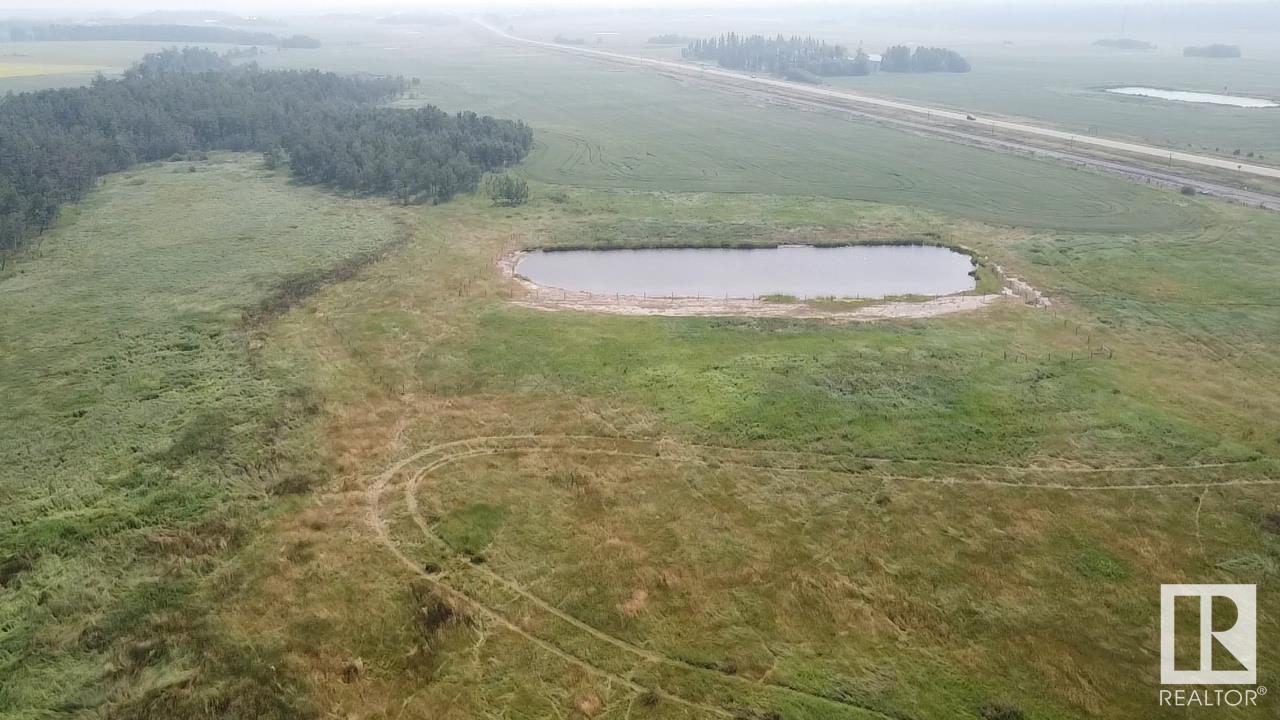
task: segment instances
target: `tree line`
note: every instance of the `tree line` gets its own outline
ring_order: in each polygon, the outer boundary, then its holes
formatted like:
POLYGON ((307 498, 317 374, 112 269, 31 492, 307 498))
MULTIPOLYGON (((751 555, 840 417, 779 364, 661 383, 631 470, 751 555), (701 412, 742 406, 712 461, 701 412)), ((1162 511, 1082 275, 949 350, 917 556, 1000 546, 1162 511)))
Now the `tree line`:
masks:
POLYGON ((281 39, 270 33, 215 26, 200 26, 161 24, 120 24, 98 25, 60 24, 37 24, 17 22, 5 23, 8 31, 7 38, 13 41, 143 41, 213 43, 275 46, 281 39))
POLYGON ((254 64, 235 66, 225 57, 204 49, 188 48, 149 55, 118 79, 97 78, 88 86, 9 95, 0 101, 0 252, 12 251, 54 222, 62 205, 85 197, 101 175, 137 164, 208 150, 256 151, 275 155, 301 181, 353 192, 387 194, 405 202, 441 202, 460 192, 474 190, 484 172, 514 165, 530 151, 533 131, 521 121, 500 120, 467 112, 451 115, 433 107, 410 110, 379 107, 408 88, 403 78, 340 75, 315 71, 262 70, 254 64))
POLYGON ((279 42, 279 47, 286 49, 292 48, 303 49, 315 49, 321 47, 321 42, 317 39, 309 36, 298 34, 283 38, 279 42))
POLYGON ((945 48, 930 48, 919 46, 912 50, 906 46, 898 45, 887 49, 882 57, 880 69, 885 72, 914 73, 948 72, 961 73, 970 71, 971 67, 968 61, 956 52, 945 48))
MULTIPOLYGON (((779 35, 771 39, 760 35, 742 36, 735 33, 729 33, 716 37, 692 40, 681 53, 687 59, 716 61, 721 67, 793 77, 818 76, 867 75, 876 68, 870 57, 860 47, 851 55, 845 46, 832 44, 810 37, 793 36, 789 38, 779 35)), ((914 52, 904 46, 896 46, 886 50, 880 69, 893 72, 968 72, 971 68, 967 60, 954 51, 943 48, 916 48, 914 52)))
POLYGON ((870 72, 867 56, 860 52, 851 58, 845 46, 828 44, 810 37, 783 38, 782 34, 770 39, 760 35, 744 36, 731 32, 717 37, 692 40, 681 53, 686 59, 713 60, 721 67, 739 70, 784 75, 791 70, 799 70, 821 76, 850 75, 864 75, 870 72))

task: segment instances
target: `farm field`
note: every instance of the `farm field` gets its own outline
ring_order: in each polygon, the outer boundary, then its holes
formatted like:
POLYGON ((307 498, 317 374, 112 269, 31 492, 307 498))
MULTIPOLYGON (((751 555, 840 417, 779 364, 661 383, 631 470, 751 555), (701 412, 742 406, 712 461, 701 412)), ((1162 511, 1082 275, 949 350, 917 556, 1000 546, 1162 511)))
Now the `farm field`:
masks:
POLYGON ((348 47, 272 55, 260 61, 268 67, 308 62, 333 70, 399 73, 424 81, 401 105, 410 106, 427 103, 520 117, 539 128, 537 147, 524 170, 535 180, 601 188, 816 195, 919 205, 975 219, 1023 226, 1115 231, 1184 228, 1196 222, 1176 198, 1131 183, 1054 164, 1001 155, 818 114, 771 107, 647 73, 630 72, 549 53, 491 45, 484 40, 444 42, 427 33, 400 38, 392 49, 348 47))
POLYGON ((162 43, 140 42, 0 42, 0 93, 32 91, 50 87, 76 86, 88 83, 99 73, 109 76, 119 74, 145 54, 158 51, 168 45, 162 43))
POLYGON ((95 66, 79 65, 68 65, 25 63, 0 63, 0 78, 5 79, 11 78, 56 75, 71 75, 91 73, 97 70, 95 66))
POLYGON ((885 73, 864 77, 827 79, 825 84, 853 91, 932 104, 967 112, 1024 118, 1071 131, 1209 153, 1229 155, 1236 149, 1280 160, 1280 140, 1274 130, 1279 111, 1201 106, 1103 94, 1101 88, 1135 85, 1280 98, 1280 38, 1264 32, 1241 34, 1245 58, 1226 60, 1182 57, 1182 46, 1207 42, 1203 37, 1153 35, 1160 48, 1152 52, 1121 52, 1091 46, 1094 35, 1007 32, 1004 36, 933 27, 922 30, 862 22, 856 18, 781 19, 765 14, 684 14, 656 17, 606 14, 511 19, 517 34, 550 42, 558 35, 587 40, 590 46, 622 53, 675 59, 680 57, 680 46, 648 45, 647 38, 668 33, 704 38, 731 30, 748 33, 813 34, 830 42, 878 53, 891 44, 934 44, 959 49, 975 66, 971 73, 911 75, 885 73))
MULTIPOLYGON (((421 79, 398 105, 472 109, 531 123, 537 147, 514 171, 531 182, 529 202, 506 208, 469 194, 439 205, 405 205, 300 186, 250 153, 150 164, 112 175, 0 274, 0 396, 0 456, 0 649, 0 717, 32 720, 68 714, 125 719, 457 718, 798 720, 1187 717, 1157 704, 1161 582, 1257 583, 1260 686, 1280 682, 1280 577, 1280 241, 1280 215, 713 92, 665 78, 489 43, 483 36, 353 30, 317 50, 267 54, 262 65, 400 74, 421 79), (630 317, 516 307, 526 291, 498 268, 518 248, 857 241, 927 237, 971 249, 1052 298, 1046 309, 1009 297, 977 312, 930 319, 851 323, 762 318, 630 317)), ((1204 718, 1250 718, 1249 712, 1204 708, 1204 718)))
POLYGON ((977 70, 959 77, 879 75, 838 81, 837 85, 876 94, 932 102, 972 112, 1025 117, 1082 133, 1137 140, 1148 143, 1227 157, 1238 148, 1244 158, 1249 152, 1280 163, 1280 141, 1273 130, 1280 115, 1268 108, 1254 110, 1126 97, 1103 93, 1102 88, 1131 85, 1219 92, 1266 98, 1280 97, 1280 65, 1275 58, 1245 58, 1224 66, 1204 59, 1158 54, 1111 54, 1089 48, 1079 54, 1032 58, 1024 47, 971 56, 977 70))

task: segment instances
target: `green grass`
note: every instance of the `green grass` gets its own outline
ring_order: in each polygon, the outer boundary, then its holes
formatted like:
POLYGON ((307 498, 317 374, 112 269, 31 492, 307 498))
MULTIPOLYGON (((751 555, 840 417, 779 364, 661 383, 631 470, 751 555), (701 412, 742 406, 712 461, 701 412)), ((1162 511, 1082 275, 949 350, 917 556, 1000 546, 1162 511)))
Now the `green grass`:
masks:
MULTIPOLYGON (((397 230, 385 214, 314 191, 291 188, 283 178, 262 172, 256 159, 231 156, 197 164, 163 164, 112 176, 0 281, 0 334, 7 338, 0 359, 0 422, 7 430, 0 439, 0 505, 6 509, 0 535, 0 560, 21 557, 25 570, 6 580, 0 608, 0 716, 25 718, 144 696, 154 683, 196 672, 191 650, 170 636, 183 608, 204 607, 194 591, 225 550, 243 538, 246 515, 268 493, 302 489, 324 477, 323 460, 307 427, 316 409, 303 384, 288 371, 254 364, 245 317, 277 284, 293 274, 327 266, 393 239, 397 230)), ((198 625, 179 632, 199 636, 198 625)))
POLYGON ((468 196, 439 207, 393 208, 296 187, 240 156, 114 175, 2 280, 0 386, 4 398, 0 503, 15 519, 0 532, 0 715, 30 718, 75 713, 127 718, 308 716, 702 718, 709 713, 598 675, 602 672, 751 718, 974 718, 987 703, 1011 703, 1033 718, 1164 717, 1154 703, 1160 582, 1252 582, 1262 586, 1262 684, 1275 686, 1279 543, 1275 487, 1220 484, 1279 477, 1280 302, 1273 293, 1280 223, 1273 215, 1155 191, 1034 161, 1002 157, 747 102, 663 79, 525 51, 352 30, 353 42, 265 60, 423 76, 416 99, 525 117, 538 128, 540 148, 521 170, 535 180, 529 205, 500 209, 468 196), (1051 294, 1052 311, 1008 303, 976 315, 858 325, 783 320, 634 318, 512 308, 494 262, 514 246, 833 241, 930 235, 987 257, 1051 294), (376 509, 369 491, 392 464, 442 441, 536 435, 532 452, 478 439, 392 475, 376 509), (990 482, 1061 485, 1204 483, 1209 486, 1115 491, 1007 487, 990 482), (323 279, 393 240, 397 254, 331 286, 323 279), (1128 468, 1221 462, 1227 467, 1143 470, 1128 468), (383 520, 390 548, 370 526, 371 513, 383 520), (317 291, 297 304, 281 290, 317 291), (400 491, 417 476, 413 503, 400 491))
POLYGON ((572 190, 502 210, 475 198, 408 210, 331 197, 262 172, 256 159, 218 156, 191 173, 183 162, 112 177, 1 284, 21 348, 0 366, 7 388, 40 388, 12 406, 4 499, 19 520, 2 538, 5 554, 23 566, 5 599, 3 708, 20 717, 79 706, 125 717, 304 717, 311 711, 394 713, 412 696, 412 714, 450 708, 472 717, 524 706, 532 717, 705 717, 704 712, 616 687, 497 623, 500 617, 593 667, 692 701, 795 719, 868 716, 973 717, 985 702, 1010 702, 1036 718, 1086 717, 1103 705, 1129 715, 1149 711, 1156 584, 1173 579, 1275 583, 1280 546, 1261 526, 1275 495, 1265 487, 1097 493, 968 485, 988 479, 1044 483, 1219 481, 1267 477, 1280 454, 1266 420, 1276 403, 1274 358, 1239 351, 1273 341, 1275 305, 1223 305, 1231 297, 1260 297, 1280 249, 1266 242, 1278 221, 1255 211, 1193 202, 1208 229, 1128 235, 1026 231, 955 220, 936 212, 838 199, 572 190), (1055 314, 1010 304, 977 316, 851 326, 777 320, 628 318, 512 309, 492 263, 516 240, 583 243, 798 238, 919 237, 929 233, 970 248, 1052 292, 1065 309, 1055 314), (438 467, 421 477, 417 523, 397 490, 386 495, 387 535, 410 564, 487 604, 486 613, 416 581, 369 529, 368 478, 417 449, 458 437, 524 435, 614 437, 601 455, 575 439, 553 453, 502 452, 438 467), (260 328, 245 326, 282 287, 310 289, 314 278, 406 233, 397 256, 319 292, 260 328), (1240 461, 1230 468, 1079 476, 1071 469, 1240 461), (546 610, 548 606, 623 643, 605 642, 546 610), (672 661, 637 664, 628 643, 672 661), (1087 356, 1104 343, 1115 357, 1087 356))
MULTIPOLYGON (((1221 316, 1227 297, 1257 297, 1280 248, 1263 241, 1278 225, 1269 214, 1196 202, 1211 230, 1125 235, 1026 232, 959 221, 926 211, 840 200, 571 190, 551 200, 537 186, 530 206, 497 210, 469 198, 421 213, 427 236, 353 282, 329 288, 283 320, 271 356, 310 367, 329 406, 333 441, 347 460, 343 483, 357 489, 371 472, 438 442, 478 436, 539 435, 549 452, 497 451, 437 465, 433 454, 410 467, 384 496, 383 513, 394 547, 410 561, 538 637, 595 666, 699 702, 789 718, 867 717, 863 708, 897 717, 974 717, 985 703, 1010 703, 1034 718, 1155 715, 1157 584, 1170 581, 1255 582, 1272 589, 1280 544, 1260 523, 1275 504, 1274 488, 1231 487, 1098 492, 990 487, 972 482, 1009 481, 1077 485, 1227 481, 1275 477, 1280 450, 1268 419, 1277 406, 1274 359, 1263 353, 1226 354, 1230 343, 1268 343, 1277 326, 1275 305, 1232 306, 1230 322, 1212 335, 1190 335, 1221 316), (777 320, 633 318, 511 308, 491 267, 511 241, 601 243, 729 238, 732 226, 759 242, 784 234, 811 239, 937 230, 1055 293, 1057 312, 1007 305, 977 316, 851 326, 777 320), (547 605, 623 643, 648 649, 677 664, 653 664, 550 613, 547 605), (418 525, 399 490, 419 466, 418 525), (1241 461, 1227 468, 1138 471, 1117 468, 1241 461), (1104 343, 1115 357, 1087 355, 1104 343)), ((378 670, 362 683, 315 688, 333 707, 392 712, 410 694, 424 713, 447 706, 476 717, 525 706, 535 718, 592 710, 596 717, 706 717, 663 698, 650 706, 507 630, 456 597, 452 606, 475 626, 434 647, 429 671, 403 659, 425 653, 403 624, 387 624, 374 644, 361 618, 399 616, 409 571, 385 569, 385 549, 361 526, 366 508, 336 494, 279 525, 255 546, 234 623, 286 647, 296 674, 310 677, 356 651, 378 670), (271 553, 283 541, 315 548, 308 558, 290 562, 271 553), (279 631, 278 615, 303 628, 323 622, 324 634, 279 631), (360 590, 312 582, 337 573, 360 590)), ((454 449, 472 455, 484 440, 454 449)))
MULTIPOLYGON (((69 41, 47 42, 0 42, 0 93, 32 91, 53 87, 66 87, 87 84, 100 72, 108 76, 117 75, 146 54, 159 51, 174 44, 170 43, 124 41, 120 42, 96 41, 85 42, 69 41)), ((210 46, 220 50, 228 46, 210 46)))
POLYGON ((0 63, 0 79, 54 75, 81 74, 87 74, 95 72, 97 68, 93 66, 31 63, 6 63, 0 63))
POLYGON ((929 208, 962 217, 1019 226, 1108 231, 1166 230, 1184 228, 1196 221, 1173 194, 1047 162, 1002 155, 819 114, 774 107, 645 72, 616 68, 531 49, 512 48, 430 32, 416 36, 366 37, 358 47, 332 43, 312 54, 275 54, 261 59, 268 66, 316 65, 333 70, 387 72, 419 77, 424 81, 401 105, 434 103, 448 109, 464 108, 524 119, 535 127, 537 146, 522 171, 534 180, 583 187, 685 192, 749 193, 858 199, 929 208))
POLYGON ((1005 48, 986 47, 970 56, 976 71, 960 76, 925 75, 897 76, 883 74, 861 79, 842 80, 831 84, 857 91, 934 103, 974 113, 1025 117, 1077 132, 1127 139, 1194 152, 1230 156, 1235 149, 1261 154, 1272 162, 1280 162, 1280 139, 1273 130, 1277 114, 1273 109, 1245 109, 1127 97, 1103 92, 1105 87, 1140 86, 1221 93, 1226 86, 1229 93, 1280 99, 1280 71, 1274 58, 1248 58, 1222 63, 1180 56, 1181 48, 1170 48, 1157 54, 1112 52, 1087 46, 1075 52, 1045 53, 1032 47, 1005 48))
POLYGON ((487 504, 473 504, 452 513, 441 519, 436 531, 454 548, 471 556, 479 556, 492 541, 495 535, 502 526, 508 512, 506 508, 487 504))
POLYGON ((680 57, 680 47, 647 46, 649 36, 674 31, 697 37, 708 37, 732 30, 742 33, 813 35, 831 42, 876 53, 893 44, 914 43, 956 48, 972 62, 974 71, 964 74, 883 74, 854 78, 824 78, 828 86, 939 105, 982 116, 989 114, 1027 118, 1076 131, 1228 156, 1235 149, 1263 154, 1272 162, 1280 162, 1280 139, 1273 130, 1277 112, 1128 98, 1099 92, 1100 88, 1133 85, 1280 98, 1280 66, 1274 29, 1256 28, 1228 40, 1243 47, 1245 58, 1227 60, 1182 57, 1182 48, 1201 41, 1180 32, 1164 38, 1149 27, 1132 28, 1129 32, 1160 46, 1156 52, 1122 52, 1091 46, 1093 41, 1107 34, 1043 28, 1036 32, 1013 27, 974 32, 973 28, 870 17, 858 12, 796 10, 784 13, 716 13, 701 17, 688 14, 651 12, 626 15, 581 12, 515 20, 519 35, 550 41, 558 32, 588 36, 603 29, 618 33, 604 37, 601 50, 674 59, 680 57))

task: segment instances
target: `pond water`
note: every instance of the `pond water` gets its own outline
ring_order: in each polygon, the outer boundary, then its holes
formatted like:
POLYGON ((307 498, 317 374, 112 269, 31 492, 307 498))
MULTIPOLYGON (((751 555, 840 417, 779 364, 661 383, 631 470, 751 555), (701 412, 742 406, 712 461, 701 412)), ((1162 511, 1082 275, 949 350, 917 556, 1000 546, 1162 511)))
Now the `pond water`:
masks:
POLYGON ((1107 92, 1127 95, 1149 97, 1184 102, 1216 104, 1245 108, 1263 108, 1280 107, 1280 103, 1265 99, 1249 97, 1185 91, 1169 90, 1145 87, 1120 87, 1107 89, 1107 92))
POLYGON ((515 267, 518 273, 539 285, 591 293, 656 296, 749 298, 761 295, 781 294, 805 297, 877 298, 894 295, 945 295, 974 289, 973 263, 968 256, 943 247, 916 245, 862 245, 822 247, 788 245, 770 248, 732 249, 689 248, 668 249, 537 251, 526 254, 515 267))

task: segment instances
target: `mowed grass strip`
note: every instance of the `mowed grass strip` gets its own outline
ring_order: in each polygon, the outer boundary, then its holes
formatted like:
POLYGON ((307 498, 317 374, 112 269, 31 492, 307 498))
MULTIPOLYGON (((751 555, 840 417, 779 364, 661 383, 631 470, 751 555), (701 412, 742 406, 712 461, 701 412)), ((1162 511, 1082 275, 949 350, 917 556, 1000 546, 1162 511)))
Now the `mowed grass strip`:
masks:
POLYGON ((103 68, 99 66, 87 65, 75 65, 32 63, 6 63, 0 62, 0 78, 32 77, 36 76, 70 74, 78 74, 93 73, 103 68))

